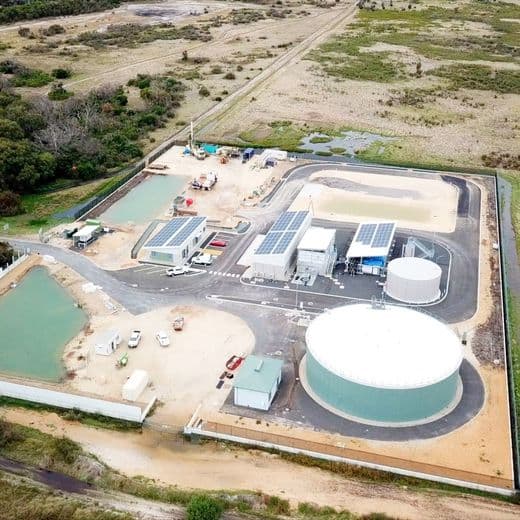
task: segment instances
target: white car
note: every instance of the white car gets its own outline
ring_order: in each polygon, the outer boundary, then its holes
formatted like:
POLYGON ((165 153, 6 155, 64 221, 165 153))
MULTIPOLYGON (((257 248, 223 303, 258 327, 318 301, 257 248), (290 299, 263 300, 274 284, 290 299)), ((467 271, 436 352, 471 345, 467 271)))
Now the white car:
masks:
POLYGON ((141 331, 137 330, 132 331, 132 332, 128 342, 128 347, 131 348, 136 348, 138 345, 140 341, 142 336, 141 331))
POLYGON ((178 266, 171 268, 170 268, 166 271, 166 275, 170 277, 171 277, 184 274, 188 272, 189 271, 189 267, 184 265, 182 266, 178 266))
POLYGON ((196 256, 192 258, 192 264, 199 265, 204 265, 208 266, 212 264, 213 263, 213 259, 212 255, 200 253, 196 256))
POLYGON ((170 340, 168 335, 163 331, 158 331, 156 334, 156 338, 159 343, 161 347, 166 347, 170 345, 170 340))

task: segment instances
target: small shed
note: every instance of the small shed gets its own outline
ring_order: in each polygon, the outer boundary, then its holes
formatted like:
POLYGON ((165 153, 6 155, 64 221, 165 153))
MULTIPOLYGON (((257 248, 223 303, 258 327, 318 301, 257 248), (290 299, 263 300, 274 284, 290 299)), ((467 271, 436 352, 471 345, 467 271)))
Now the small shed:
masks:
POLYGON ((111 355, 118 347, 121 341, 121 337, 119 333, 116 329, 112 329, 105 331, 96 337, 94 347, 95 353, 101 355, 111 355))
POLYGON ((283 361, 281 360, 251 355, 247 357, 234 381, 234 405, 241 406, 268 411, 281 382, 283 361))
POLYGON ((254 156, 255 152, 254 148, 248 148, 246 149, 245 149, 242 156, 244 161, 248 161, 249 160, 254 156))
POLYGON ((146 371, 138 369, 134 371, 128 379, 123 386, 122 391, 122 399, 129 401, 136 401, 142 393, 148 384, 150 379, 148 374, 146 371))

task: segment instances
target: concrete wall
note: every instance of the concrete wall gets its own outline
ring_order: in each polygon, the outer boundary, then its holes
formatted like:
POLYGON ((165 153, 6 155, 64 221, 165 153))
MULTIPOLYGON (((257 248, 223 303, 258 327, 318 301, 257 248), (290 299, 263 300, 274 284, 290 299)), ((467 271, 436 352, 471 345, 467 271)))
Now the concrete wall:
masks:
POLYGON ((26 253, 16 260, 11 264, 5 268, 4 269, 0 268, 0 278, 4 277, 5 276, 10 272, 15 269, 15 268, 29 257, 26 253))
POLYGON ((111 401, 54 390, 2 380, 0 380, 0 396, 5 396, 23 400, 35 402, 68 409, 74 408, 87 413, 99 414, 118 419, 136 422, 142 422, 151 407, 155 398, 144 408, 138 405, 133 405, 111 401))

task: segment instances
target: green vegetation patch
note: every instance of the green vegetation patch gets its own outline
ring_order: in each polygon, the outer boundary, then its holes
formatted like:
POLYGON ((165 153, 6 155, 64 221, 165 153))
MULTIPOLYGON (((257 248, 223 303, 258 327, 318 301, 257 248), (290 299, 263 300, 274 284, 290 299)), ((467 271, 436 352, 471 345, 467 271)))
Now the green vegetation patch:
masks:
POLYGON ((67 497, 62 497, 55 493, 40 486, 35 486, 19 482, 14 483, 0 477, 0 495, 2 499, 2 518, 21 519, 57 520, 62 519, 87 520, 131 520, 136 518, 129 514, 105 510, 99 507, 85 504, 78 500, 67 497))
MULTIPOLYGON (((391 7, 359 10, 358 22, 350 26, 347 32, 329 40, 307 56, 320 64, 325 73, 338 78, 386 83, 405 78, 407 74, 398 52, 388 48, 381 51, 370 48, 377 44, 405 47, 425 58, 441 60, 468 61, 483 60, 501 62, 517 62, 520 57, 520 23, 503 22, 505 18, 520 19, 520 6, 498 2, 475 1, 470 4, 444 7, 432 6, 419 9, 402 10, 398 7, 391 7), (486 23, 491 34, 475 35, 468 31, 455 30, 456 26, 462 28, 465 22, 486 23), (436 30, 444 31, 448 23, 454 27, 452 35, 436 34, 436 30)), ((498 75, 496 90, 492 81, 484 81, 482 71, 469 70, 478 87, 501 92, 511 92, 516 82, 515 71, 504 71, 498 75)), ((440 70, 440 74, 454 76, 449 65, 446 70, 440 70)), ((416 76, 423 75, 419 65, 416 76)), ((460 80, 453 87, 464 86, 460 80)), ((467 72, 462 69, 461 76, 467 72)))
POLYGON ((45 72, 37 69, 32 69, 12 60, 5 60, 0 63, 0 73, 11 82, 14 87, 41 87, 53 81, 53 77, 45 72))
POLYGON ((310 143, 317 144, 330 142, 333 138, 329 136, 315 136, 310 139, 310 143))
POLYGON ((445 65, 435 69, 430 73, 436 76, 448 79, 450 83, 451 88, 458 89, 463 88, 481 90, 488 90, 503 93, 516 94, 520 94, 520 70, 496 70, 488 66, 468 64, 463 65, 459 64, 445 65))
POLYGON ((287 151, 298 151, 301 140, 308 132, 305 131, 293 125, 292 121, 276 121, 267 125, 258 127, 250 131, 244 132, 239 135, 239 139, 245 144, 250 146, 267 148, 278 147, 287 151))
POLYGON ((3 2, 0 11, 0 24, 4 24, 13 23, 22 20, 27 20, 45 17, 50 17, 65 16, 98 11, 118 7, 124 0, 28 0, 22 1, 8 0, 3 2))
POLYGON ((190 24, 178 27, 169 23, 163 23, 156 25, 151 25, 145 26, 134 23, 128 23, 126 24, 116 24, 108 26, 105 32, 91 31, 82 33, 77 36, 66 41, 67 44, 83 44, 97 49, 110 46, 127 47, 135 47, 140 45, 158 40, 176 40, 180 39, 193 40, 198 40, 206 42, 212 39, 208 26, 190 24))

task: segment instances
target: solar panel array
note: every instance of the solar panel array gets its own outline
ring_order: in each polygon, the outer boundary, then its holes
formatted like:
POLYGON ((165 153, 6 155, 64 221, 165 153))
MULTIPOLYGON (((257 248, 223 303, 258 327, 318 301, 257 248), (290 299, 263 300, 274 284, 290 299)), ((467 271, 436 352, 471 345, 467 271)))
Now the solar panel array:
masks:
POLYGON ((361 224, 361 225, 357 234, 356 242, 360 242, 366 245, 370 245, 374 236, 375 232, 376 232, 377 224, 361 224))
POLYGON ((181 245, 186 238, 205 220, 205 217, 176 217, 167 224, 150 240, 146 243, 145 247, 160 247, 181 245))
POLYGON ((307 217, 309 211, 299 211, 295 212, 286 212, 281 215, 274 224, 256 251, 256 255, 273 254, 283 254, 287 249, 299 229, 307 217))
POLYGON ((384 223, 378 225, 374 238, 372 242, 372 247, 386 247, 391 239, 395 225, 394 223, 384 223))
POLYGON ((205 217, 192 217, 190 221, 183 227, 168 241, 167 246, 177 246, 181 245, 205 219, 205 217))
POLYGON ((356 234, 355 242, 374 248, 387 247, 393 235, 396 224, 394 223, 364 223, 366 224, 361 224, 356 234))

